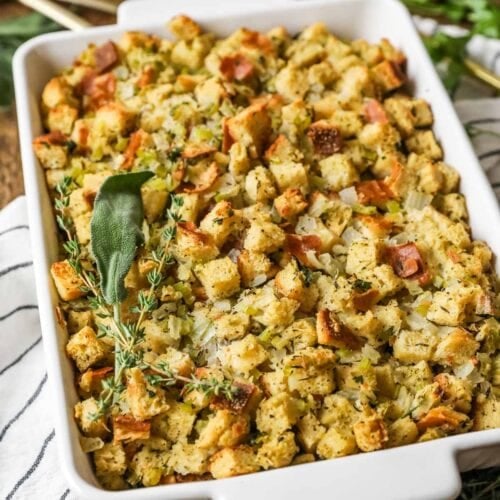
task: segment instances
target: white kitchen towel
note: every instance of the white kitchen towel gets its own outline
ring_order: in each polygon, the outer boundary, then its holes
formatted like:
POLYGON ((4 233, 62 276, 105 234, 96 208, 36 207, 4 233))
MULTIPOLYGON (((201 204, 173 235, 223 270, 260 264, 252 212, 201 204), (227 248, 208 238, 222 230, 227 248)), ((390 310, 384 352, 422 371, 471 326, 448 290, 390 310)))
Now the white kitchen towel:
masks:
MULTIPOLYGON (((0 335, 2 345, 0 352, 0 498, 8 500, 14 499, 67 500, 76 498, 69 490, 60 471, 54 440, 55 436, 47 387, 47 377, 44 362, 34 286, 25 201, 24 197, 19 197, 0 212, 0 335)), ((500 199, 500 99, 483 99, 455 103, 462 121, 472 135, 475 149, 500 199)))

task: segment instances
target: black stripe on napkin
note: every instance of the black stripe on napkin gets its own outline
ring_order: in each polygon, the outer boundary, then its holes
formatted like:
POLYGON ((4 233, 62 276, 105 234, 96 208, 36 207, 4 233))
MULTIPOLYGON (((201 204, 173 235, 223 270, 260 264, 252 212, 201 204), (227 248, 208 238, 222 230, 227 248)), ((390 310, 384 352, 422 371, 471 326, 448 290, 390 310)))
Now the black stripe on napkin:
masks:
POLYGON ((500 155, 500 149, 495 149, 497 150, 493 150, 483 153, 477 157, 481 160, 488 158, 493 157, 500 155))
POLYGON ((47 374, 45 374, 35 391, 22 408, 5 426, 0 432, 0 440, 1 442, 8 430, 22 415, 31 404, 36 400, 40 393, 47 380, 47 374))
POLYGON ((59 500, 65 500, 68 495, 70 492, 69 488, 68 490, 67 488, 61 496, 59 500))
POLYGON ((9 369, 16 364, 37 345, 39 344, 42 339, 40 335, 38 338, 15 359, 9 364, 0 370, 0 376, 2 375, 9 369))
POLYGON ((31 261, 29 262, 20 263, 2 270, 0 270, 0 278, 16 270, 27 267, 32 266, 33 263, 31 261))
POLYGON ((20 311, 27 310, 38 309, 38 305, 27 304, 29 305, 23 305, 18 307, 14 309, 2 316, 0 316, 0 322, 8 318, 16 313, 20 311))
POLYGON ((482 124, 499 123, 500 122, 500 118, 496 117, 492 117, 490 118, 483 118, 470 120, 464 123, 464 126, 466 126, 482 124))
POLYGON ((18 230, 24 229, 28 230, 30 226, 26 225, 18 225, 7 229, 0 232, 0 236, 2 236, 5 234, 18 230))
POLYGON ((53 439, 55 435, 54 428, 50 433, 45 439, 41 448, 34 462, 31 466, 16 484, 6 497, 5 500, 11 500, 22 484, 26 482, 33 473, 38 467, 42 460, 45 454, 46 449, 49 444, 53 439))

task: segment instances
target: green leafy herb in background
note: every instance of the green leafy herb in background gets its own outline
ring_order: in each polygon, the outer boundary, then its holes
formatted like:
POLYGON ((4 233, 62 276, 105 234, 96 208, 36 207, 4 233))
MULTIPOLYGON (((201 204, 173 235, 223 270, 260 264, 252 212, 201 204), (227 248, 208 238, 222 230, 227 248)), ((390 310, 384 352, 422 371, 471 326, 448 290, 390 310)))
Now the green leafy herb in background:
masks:
POLYGON ((7 106, 11 104, 13 97, 12 72, 12 58, 16 50, 22 43, 35 36, 46 33, 56 31, 62 29, 59 25, 37 13, 30 14, 13 18, 0 22, 0 107, 7 106))
POLYGON ((491 0, 402 0, 413 14, 438 18, 444 22, 459 24, 469 28, 469 34, 465 36, 455 37, 450 36, 440 31, 429 37, 425 37, 424 41, 433 61, 439 66, 444 84, 450 94, 455 92, 462 76, 466 71, 464 60, 466 56, 466 46, 471 37, 477 33, 487 37, 500 38, 500 6, 491 0))
POLYGON ((126 290, 124 284, 124 279, 134 259, 138 245, 143 241, 142 229, 143 217, 143 209, 140 191, 142 184, 154 175, 151 171, 116 175, 108 177, 101 187, 95 201, 93 214, 91 222, 91 239, 92 251, 96 261, 100 279, 102 294, 108 304, 116 304, 126 299, 126 290))

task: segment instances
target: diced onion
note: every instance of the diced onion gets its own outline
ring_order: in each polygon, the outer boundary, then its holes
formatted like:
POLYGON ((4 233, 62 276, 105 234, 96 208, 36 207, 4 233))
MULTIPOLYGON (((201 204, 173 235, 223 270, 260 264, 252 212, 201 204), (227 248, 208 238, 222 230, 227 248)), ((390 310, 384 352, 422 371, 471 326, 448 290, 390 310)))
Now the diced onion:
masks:
POLYGON ((342 238, 348 246, 353 243, 353 242, 358 240, 363 239, 363 235, 358 231, 351 227, 347 227, 343 233, 342 234, 342 238))
POLYGON ((251 288, 252 287, 256 287, 261 285, 266 282, 268 278, 267 277, 265 274, 259 274, 261 275, 257 275, 250 283, 251 288))
POLYGON ((214 307, 219 310, 225 312, 227 312, 231 310, 231 302, 228 300, 222 300, 214 302, 214 307))
POLYGON ((234 248, 230 250, 227 255, 232 262, 236 263, 241 252, 241 251, 235 248, 234 248))
POLYGON ((459 366, 454 369, 454 373, 457 377, 461 379, 465 379, 472 373, 474 369, 474 365, 471 361, 467 361, 467 362, 459 366))
POLYGON ((339 194, 340 197, 343 202, 351 206, 352 206, 358 203, 358 198, 356 190, 353 185, 340 191, 339 194))
POLYGON ((361 351, 362 354, 364 358, 368 359, 372 364, 377 364, 379 361, 381 356, 379 352, 373 347, 370 344, 366 343, 363 347, 361 351))
POLYGON ((96 451, 104 447, 104 442, 101 438, 97 437, 88 437, 80 436, 79 439, 81 447, 83 452, 88 453, 96 451))
POLYGON ((404 203, 405 210, 421 210, 427 206, 432 202, 433 196, 431 195, 415 191, 410 191, 404 203))

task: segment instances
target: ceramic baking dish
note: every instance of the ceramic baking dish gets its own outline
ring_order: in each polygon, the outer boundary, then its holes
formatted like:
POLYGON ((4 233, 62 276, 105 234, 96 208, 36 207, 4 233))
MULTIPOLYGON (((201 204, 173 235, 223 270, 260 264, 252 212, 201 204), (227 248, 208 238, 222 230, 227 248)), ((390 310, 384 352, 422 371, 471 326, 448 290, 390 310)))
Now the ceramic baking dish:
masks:
MULTIPOLYGON (((47 366, 53 398, 55 424, 62 471, 77 496, 95 499, 163 499, 265 500, 342 499, 452 499, 460 490, 459 471, 481 466, 500 464, 500 429, 466 434, 408 446, 220 480, 179 484, 122 492, 106 492, 97 484, 88 457, 81 451, 72 412, 77 396, 73 383, 74 373, 64 353, 66 334, 57 322, 55 308, 58 299, 49 275, 50 264, 58 258, 56 229, 43 173, 32 151, 31 141, 43 131, 38 105, 42 88, 54 73, 72 62, 73 57, 85 48, 88 43, 101 43, 109 39, 117 39, 124 30, 120 25, 91 29, 77 33, 64 32, 42 36, 26 43, 15 55, 14 71, 22 157, 31 231, 33 258, 47 366)), ((407 54, 409 75, 415 94, 431 102, 435 118, 435 131, 443 146, 447 161, 459 171, 462 177, 462 191, 466 195, 474 237, 487 241, 496 254, 500 255, 500 214, 496 200, 465 133, 424 49, 407 11, 395 0, 344 0, 316 1, 276 4, 276 0, 266 4, 260 0, 247 8, 240 4, 225 11, 206 5, 184 3, 181 10, 195 18, 208 30, 225 36, 242 25, 263 31, 280 24, 295 32, 316 21, 322 20, 339 36, 349 39, 362 37, 374 42, 385 36, 407 54)), ((133 27, 166 36, 164 21, 175 13, 175 1, 169 10, 163 3, 152 22, 133 27)))

